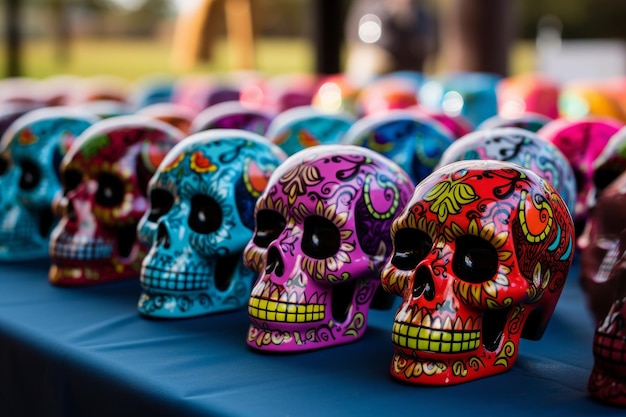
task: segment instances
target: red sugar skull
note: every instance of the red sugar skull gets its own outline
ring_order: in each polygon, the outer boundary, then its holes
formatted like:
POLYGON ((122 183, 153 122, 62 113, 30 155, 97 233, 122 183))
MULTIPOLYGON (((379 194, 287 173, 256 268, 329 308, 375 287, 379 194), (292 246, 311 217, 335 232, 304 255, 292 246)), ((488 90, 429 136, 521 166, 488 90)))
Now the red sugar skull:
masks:
POLYGON ((562 199, 550 184, 531 171, 515 164, 490 160, 455 162, 438 169, 417 186, 412 198, 392 225, 391 232, 393 252, 382 272, 382 285, 386 290, 403 298, 394 320, 392 338, 395 351, 390 369, 394 377, 412 383, 438 385, 457 384, 504 372, 513 365, 517 357, 520 337, 538 341, 547 326, 563 287, 572 261, 574 242, 573 220, 562 199))

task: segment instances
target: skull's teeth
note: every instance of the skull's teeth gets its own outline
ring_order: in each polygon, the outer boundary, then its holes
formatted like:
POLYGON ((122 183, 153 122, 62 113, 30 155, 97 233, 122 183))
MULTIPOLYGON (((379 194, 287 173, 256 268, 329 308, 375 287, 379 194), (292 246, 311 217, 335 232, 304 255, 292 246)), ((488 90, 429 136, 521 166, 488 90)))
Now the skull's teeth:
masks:
POLYGON ((283 302, 270 299, 261 298, 252 296, 249 301, 248 311, 250 316, 260 320, 291 323, 304 323, 324 320, 325 314, 325 304, 307 304, 283 302))
POLYGON ((480 345, 480 331, 460 331, 436 329, 417 326, 408 323, 394 322, 392 333, 392 340, 394 344, 400 347, 424 352, 447 353, 458 353, 475 350, 480 345))
POLYGON ((399 316, 394 323, 392 333, 392 341, 397 346, 418 351, 442 353, 457 353, 471 351, 478 348, 481 339, 480 322, 469 317, 465 322, 458 316, 453 322, 449 316, 443 320, 439 317, 433 318, 426 310, 420 309, 410 318, 411 314, 410 310, 406 310, 402 321, 399 316))

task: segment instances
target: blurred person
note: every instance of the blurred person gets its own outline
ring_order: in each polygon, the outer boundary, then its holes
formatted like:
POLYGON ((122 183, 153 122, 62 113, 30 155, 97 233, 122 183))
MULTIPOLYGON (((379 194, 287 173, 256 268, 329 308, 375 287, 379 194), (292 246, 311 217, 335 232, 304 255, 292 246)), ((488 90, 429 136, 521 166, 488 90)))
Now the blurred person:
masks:
POLYGON ((437 20, 429 0, 387 0, 383 2, 375 0, 354 0, 350 6, 345 25, 348 56, 346 71, 348 75, 358 85, 362 85, 377 75, 397 71, 412 71, 423 72, 426 59, 436 52, 438 43, 437 34, 437 20))

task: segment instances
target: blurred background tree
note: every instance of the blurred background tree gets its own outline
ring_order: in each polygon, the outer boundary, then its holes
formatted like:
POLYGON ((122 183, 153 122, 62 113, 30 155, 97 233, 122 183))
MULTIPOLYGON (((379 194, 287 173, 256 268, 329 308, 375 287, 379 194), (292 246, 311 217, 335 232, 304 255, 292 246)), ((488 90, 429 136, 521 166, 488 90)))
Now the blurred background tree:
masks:
MULTIPOLYGON (((119 51, 121 61, 128 59, 122 52, 128 50, 128 57, 135 56, 138 68, 130 76, 140 71, 141 59, 148 60, 148 52, 163 54, 159 64, 150 64, 158 70, 167 68, 167 58, 177 6, 192 3, 197 0, 6 0, 5 5, 11 2, 19 4, 22 11, 20 31, 25 44, 25 73, 39 75, 46 72, 64 70, 59 64, 46 69, 47 50, 54 44, 50 60, 69 61, 77 60, 84 51, 95 48, 94 44, 86 45, 86 41, 95 39, 119 42, 115 46, 107 42, 107 48, 119 51), (132 54, 129 48, 139 46, 144 49, 132 54), (37 68, 32 67, 33 58, 37 63, 37 68)), ((537 35, 538 23, 545 15, 553 15, 561 21, 563 39, 588 38, 612 38, 626 41, 626 27, 623 23, 623 18, 626 14, 626 2, 622 0, 512 0, 515 10, 515 22, 516 40, 531 43, 537 35)), ((315 29, 311 6, 315 0, 251 0, 254 32, 256 40, 287 40, 293 47, 287 56, 280 45, 272 43, 276 58, 263 58, 260 63, 267 62, 273 68, 284 67, 286 71, 298 68, 311 70, 312 41, 315 29)), ((225 36, 223 18, 212 21, 212 29, 220 39, 225 36)), ((343 19, 352 0, 338 0, 338 9, 343 19)), ((10 20, 4 17, 0 22, 2 33, 6 35, 10 20)), ((267 53, 266 43, 259 43, 256 53, 267 53)), ((210 63, 198 70, 221 68, 220 64, 210 63)), ((65 68, 70 71, 88 72, 92 69, 77 69, 67 64, 65 68)), ((110 68, 105 61, 101 66, 104 72, 110 68)), ((7 52, 0 59, 6 60, 7 52)), ((217 60, 219 53, 211 58, 217 60)), ((446 36, 444 27, 441 35, 446 36)), ((6 13, 6 6, 0 12, 6 13)))

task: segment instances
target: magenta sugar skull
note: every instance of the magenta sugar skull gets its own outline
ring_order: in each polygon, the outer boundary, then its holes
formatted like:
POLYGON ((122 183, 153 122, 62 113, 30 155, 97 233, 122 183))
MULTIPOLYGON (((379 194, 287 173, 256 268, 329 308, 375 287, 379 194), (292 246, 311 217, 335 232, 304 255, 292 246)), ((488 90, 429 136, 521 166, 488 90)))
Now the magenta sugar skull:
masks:
POLYGON ((520 338, 539 340, 547 326, 563 287, 573 258, 574 235, 572 218, 562 199, 550 184, 528 169, 512 163, 489 160, 453 162, 437 170, 418 185, 412 198, 391 227, 393 251, 381 275, 382 288, 403 298, 393 323, 392 334, 394 353, 390 369, 393 377, 410 383, 436 385, 457 384, 504 372, 513 365, 518 355, 520 338))
POLYGON ((252 290, 248 308, 251 323, 246 341, 252 348, 269 351, 302 351, 323 348, 355 341, 362 337, 366 329, 369 305, 379 285, 379 273, 386 257, 390 252, 389 228, 396 215, 407 201, 413 189, 412 181, 394 162, 370 150, 352 145, 320 145, 295 153, 275 171, 256 205, 256 229, 244 252, 244 262, 259 275, 252 290))
POLYGON ((140 276, 142 292, 138 305, 139 312, 147 316, 167 318, 184 318, 236 309, 247 305, 251 286, 256 274, 243 265, 242 253, 252 234, 254 227, 254 206, 270 175, 286 157, 283 151, 260 135, 235 129, 215 129, 197 133, 186 138, 170 151, 149 183, 150 206, 138 225, 139 239, 151 248, 143 261, 140 276))
POLYGON ((182 132, 167 123, 144 116, 133 115, 110 118, 94 124, 77 139, 63 159, 61 166, 63 193, 56 199, 55 206, 61 216, 61 220, 52 232, 50 243, 50 254, 52 261, 49 276, 51 283, 58 285, 86 285, 139 276, 140 265, 147 249, 136 238, 137 223, 147 209, 147 183, 166 154, 183 136, 182 132))
POLYGON ((573 215, 578 227, 585 223, 588 213, 587 199, 593 188, 593 171, 592 167, 595 160, 600 154, 612 136, 624 125, 615 119, 588 117, 573 120, 561 118, 551 121, 536 132, 539 136, 555 144, 568 160, 574 171, 576 177, 577 191, 577 197, 576 206, 573 215))

